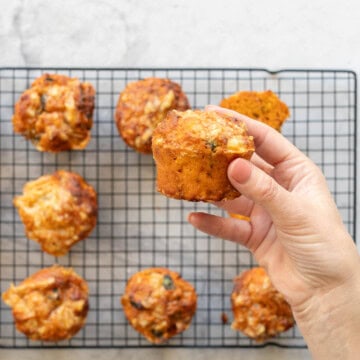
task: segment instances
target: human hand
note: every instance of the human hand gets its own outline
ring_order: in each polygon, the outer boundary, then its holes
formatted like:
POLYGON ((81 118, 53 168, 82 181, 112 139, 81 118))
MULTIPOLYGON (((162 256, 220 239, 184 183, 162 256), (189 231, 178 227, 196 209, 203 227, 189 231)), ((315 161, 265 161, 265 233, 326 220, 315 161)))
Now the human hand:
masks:
POLYGON ((212 235, 239 243, 249 248, 261 266, 265 267, 274 285, 286 298, 293 310, 296 320, 303 325, 303 329, 307 327, 318 307, 327 297, 332 297, 330 307, 337 307, 341 303, 345 305, 342 293, 359 287, 360 269, 359 257, 354 243, 343 224, 340 215, 329 191, 324 177, 317 166, 279 133, 267 126, 230 110, 210 106, 206 109, 232 115, 246 123, 250 135, 254 136, 256 153, 251 160, 235 159, 228 168, 228 177, 232 184, 242 195, 237 199, 215 204, 230 212, 251 217, 251 222, 230 218, 225 218, 203 213, 193 213, 189 215, 189 222, 198 229, 212 235))

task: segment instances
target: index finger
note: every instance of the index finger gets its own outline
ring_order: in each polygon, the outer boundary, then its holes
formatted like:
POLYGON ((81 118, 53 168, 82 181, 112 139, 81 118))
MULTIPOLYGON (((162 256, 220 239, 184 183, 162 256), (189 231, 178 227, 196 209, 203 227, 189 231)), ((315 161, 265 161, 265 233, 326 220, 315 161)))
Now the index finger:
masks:
POLYGON ((261 122, 252 119, 235 111, 217 106, 213 105, 208 105, 205 109, 234 117, 239 120, 244 122, 247 126, 249 134, 254 137, 255 149, 256 153, 260 155, 265 160, 270 164, 274 166, 286 160, 304 156, 299 150, 277 131, 261 122))

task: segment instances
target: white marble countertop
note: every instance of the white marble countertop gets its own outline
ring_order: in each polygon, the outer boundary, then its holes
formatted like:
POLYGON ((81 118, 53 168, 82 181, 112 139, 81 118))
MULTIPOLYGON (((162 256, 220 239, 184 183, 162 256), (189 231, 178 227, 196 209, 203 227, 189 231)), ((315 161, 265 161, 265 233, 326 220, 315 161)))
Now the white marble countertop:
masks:
MULTIPOLYGON (((61 1, 57 0, 49 1, 0 0, 0 66, 127 67, 264 67, 274 70, 282 68, 345 68, 360 71, 360 29, 358 22, 360 6, 358 0, 351 0, 340 3, 334 0, 300 1, 276 0, 270 3, 264 0, 253 1, 163 0, 148 2, 141 0, 61 1)), ((0 359, 38 359, 41 353, 42 358, 63 359, 73 358, 84 359, 112 359, 124 357, 128 359, 179 359, 191 357, 198 359, 311 359, 307 350, 293 350, 268 347, 264 349, 184 349, 122 350, 0 350, 0 359)))

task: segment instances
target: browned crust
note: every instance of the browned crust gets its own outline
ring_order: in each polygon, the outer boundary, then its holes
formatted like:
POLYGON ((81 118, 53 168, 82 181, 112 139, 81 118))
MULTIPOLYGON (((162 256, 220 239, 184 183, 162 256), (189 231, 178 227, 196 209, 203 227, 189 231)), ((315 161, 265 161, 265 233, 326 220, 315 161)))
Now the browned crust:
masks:
POLYGON ((86 82, 82 83, 76 78, 71 78, 63 75, 53 74, 43 74, 33 82, 30 88, 25 91, 15 105, 15 111, 12 119, 14 131, 21 134, 32 142, 39 151, 57 152, 67 150, 76 150, 85 148, 91 137, 92 120, 94 106, 95 90, 91 84, 86 82))
POLYGON ((23 333, 31 340, 54 341, 58 341, 68 339, 72 337, 82 328, 85 323, 88 311, 88 287, 86 282, 70 268, 64 268, 55 264, 54 266, 40 270, 26 279, 17 286, 12 285, 7 291, 2 294, 3 301, 12 308, 12 312, 17 330, 23 333))
POLYGON ((149 341, 156 344, 162 343, 179 333, 185 331, 188 327, 196 310, 197 297, 194 288, 187 282, 181 278, 179 274, 170 270, 163 268, 149 268, 133 275, 129 280, 121 300, 125 315, 131 325, 149 341))
POLYGON ((151 153, 151 141, 153 130, 159 122, 164 119, 168 111, 175 109, 180 110, 185 110, 189 109, 189 102, 180 85, 168 79, 156 78, 149 78, 129 83, 121 93, 118 100, 115 115, 115 120, 119 133, 123 139, 129 146, 142 153, 151 153))
POLYGON ((245 124, 231 117, 213 112, 197 110, 193 111, 189 110, 185 112, 171 111, 163 121, 155 129, 153 137, 153 154, 157 168, 157 190, 168 197, 193 201, 216 201, 233 199, 241 195, 230 183, 227 176, 227 169, 231 161, 240 157, 249 159, 254 151, 253 137, 248 136, 245 124), (234 148, 229 148, 230 144, 235 138, 238 142, 238 146, 234 148))
POLYGON ((85 182, 81 176, 76 173, 60 170, 52 174, 43 176, 33 181, 29 182, 24 186, 23 195, 14 198, 14 203, 24 224, 27 237, 39 243, 44 251, 55 256, 65 255, 74 244, 88 236, 96 225, 97 215, 97 198, 96 193, 93 187, 85 182))
POLYGON ((245 91, 238 92, 224 99, 220 102, 220 106, 226 108, 236 111, 249 117, 265 123, 270 126, 279 131, 281 131, 282 125, 289 116, 290 114, 289 110, 286 104, 279 99, 271 90, 268 90, 263 92, 245 91))
POLYGON ((268 276, 263 268, 254 268, 244 272, 234 279, 234 288, 231 297, 232 308, 234 316, 232 325, 232 329, 240 331, 249 337, 261 342, 265 340, 289 329, 294 325, 294 320, 290 306, 285 300, 282 294, 277 291, 272 284, 268 276))

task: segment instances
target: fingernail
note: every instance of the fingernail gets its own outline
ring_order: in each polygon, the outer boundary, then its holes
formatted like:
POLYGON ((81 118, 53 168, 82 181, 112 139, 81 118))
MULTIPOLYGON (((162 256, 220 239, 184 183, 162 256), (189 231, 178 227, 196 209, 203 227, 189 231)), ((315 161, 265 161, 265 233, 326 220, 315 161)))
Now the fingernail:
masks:
POLYGON ((210 104, 206 106, 205 105, 205 110, 216 110, 220 109, 220 107, 215 105, 210 104))
POLYGON ((189 213, 187 217, 187 221, 190 223, 192 223, 193 217, 193 213, 189 213))

